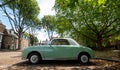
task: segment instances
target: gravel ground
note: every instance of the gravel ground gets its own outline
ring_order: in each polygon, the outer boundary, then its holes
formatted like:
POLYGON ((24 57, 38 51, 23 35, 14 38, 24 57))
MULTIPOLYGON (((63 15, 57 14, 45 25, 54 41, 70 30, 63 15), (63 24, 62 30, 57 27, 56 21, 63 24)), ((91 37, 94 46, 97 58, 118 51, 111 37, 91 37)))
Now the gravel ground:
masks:
POLYGON ((0 51, 0 70, 120 70, 120 63, 108 61, 98 59, 94 59, 90 60, 90 63, 85 65, 82 65, 80 64, 76 61, 44 61, 41 63, 34 65, 31 64, 26 61, 21 60, 21 52, 6 51, 4 52, 0 51))
POLYGON ((5 52, 1 51, 0 51, 0 65, 9 65, 17 63, 21 61, 21 52, 6 51, 5 52))

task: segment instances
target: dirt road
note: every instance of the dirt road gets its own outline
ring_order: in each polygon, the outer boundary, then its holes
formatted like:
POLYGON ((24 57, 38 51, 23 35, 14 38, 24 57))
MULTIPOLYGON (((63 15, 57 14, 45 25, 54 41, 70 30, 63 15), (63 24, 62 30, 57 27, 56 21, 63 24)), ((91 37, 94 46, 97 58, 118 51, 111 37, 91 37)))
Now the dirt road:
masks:
POLYGON ((0 65, 6 65, 13 64, 17 63, 21 61, 21 52, 6 51, 5 52, 1 51, 0 51, 0 65))

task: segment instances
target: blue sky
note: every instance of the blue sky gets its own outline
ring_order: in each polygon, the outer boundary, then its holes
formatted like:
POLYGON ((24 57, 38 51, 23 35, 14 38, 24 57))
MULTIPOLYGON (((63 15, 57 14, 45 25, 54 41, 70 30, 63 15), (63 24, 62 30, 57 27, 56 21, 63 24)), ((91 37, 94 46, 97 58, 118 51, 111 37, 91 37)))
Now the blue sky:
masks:
MULTIPOLYGON (((9 24, 9 20, 8 19, 5 15, 1 10, 0 8, 0 19, 4 25, 5 25, 7 29, 11 29, 11 25, 9 24)), ((11 10, 7 8, 8 12, 9 11, 11 10)))
MULTIPOLYGON (((53 7, 55 3, 55 0, 37 0, 38 4, 40 8, 40 12, 38 16, 40 18, 41 18, 45 15, 55 15, 55 9, 54 11, 53 7)), ((11 29, 11 25, 10 25, 7 17, 5 17, 5 15, 0 9, 0 19, 4 25, 5 25, 7 29, 11 29)), ((43 28, 41 31, 37 31, 38 35, 37 36, 39 40, 46 40, 47 37, 48 39, 47 35, 47 34, 48 33, 44 32, 43 28)), ((10 11, 9 8, 8 11, 10 11)), ((56 35, 55 34, 55 36, 56 36, 56 35)))

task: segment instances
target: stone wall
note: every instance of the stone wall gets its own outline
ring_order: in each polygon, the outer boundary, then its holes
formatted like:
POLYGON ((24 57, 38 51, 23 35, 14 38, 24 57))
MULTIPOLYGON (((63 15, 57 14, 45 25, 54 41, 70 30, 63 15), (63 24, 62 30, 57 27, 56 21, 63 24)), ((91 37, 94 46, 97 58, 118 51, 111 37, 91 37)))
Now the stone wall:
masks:
POLYGON ((21 44, 21 49, 22 49, 28 46, 29 44, 29 40, 27 39, 22 39, 21 44))

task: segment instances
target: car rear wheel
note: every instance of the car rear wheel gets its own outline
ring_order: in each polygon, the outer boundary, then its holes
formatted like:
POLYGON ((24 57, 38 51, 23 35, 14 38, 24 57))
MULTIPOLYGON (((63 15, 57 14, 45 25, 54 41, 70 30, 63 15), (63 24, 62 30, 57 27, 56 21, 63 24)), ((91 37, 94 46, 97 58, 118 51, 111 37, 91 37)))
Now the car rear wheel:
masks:
POLYGON ((78 61, 83 64, 87 64, 89 61, 89 55, 85 53, 81 54, 80 54, 78 58, 78 61))
POLYGON ((28 58, 30 63, 35 64, 39 62, 40 60, 40 55, 37 53, 34 53, 30 54, 29 58, 28 58))

